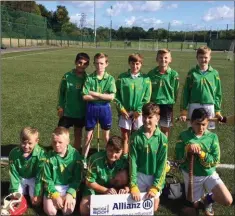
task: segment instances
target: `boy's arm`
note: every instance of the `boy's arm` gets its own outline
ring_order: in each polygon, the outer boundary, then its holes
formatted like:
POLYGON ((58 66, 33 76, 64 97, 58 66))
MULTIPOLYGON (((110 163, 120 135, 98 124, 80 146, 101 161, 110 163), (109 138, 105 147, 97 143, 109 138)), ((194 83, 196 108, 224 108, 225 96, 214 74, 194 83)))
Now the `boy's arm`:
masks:
POLYGON ((89 93, 90 95, 88 96, 92 96, 92 97, 96 99, 94 100, 103 100, 110 101, 114 99, 115 94, 113 93, 110 94, 104 93, 103 94, 98 92, 90 91, 89 93))
POLYGON ((130 141, 130 145, 129 162, 129 167, 130 183, 130 189, 132 190, 133 188, 137 188, 138 190, 137 177, 137 163, 136 165, 137 158, 137 154, 135 140, 133 136, 132 135, 130 141))
POLYGON ((43 175, 44 165, 46 161, 46 155, 44 151, 42 150, 41 154, 38 160, 37 173, 35 179, 35 185, 34 192, 34 196, 42 196, 43 186, 42 177, 43 175))
POLYGON ((142 100, 140 104, 137 109, 138 114, 139 113, 142 113, 142 109, 143 105, 149 102, 151 97, 152 90, 152 86, 151 81, 149 77, 146 77, 144 81, 146 86, 145 92, 143 92, 142 100))
POLYGON ((121 91, 120 93, 121 87, 121 78, 118 78, 116 82, 116 86, 117 90, 115 97, 115 100, 114 101, 118 110, 121 111, 121 110, 125 110, 125 109, 122 103, 121 102, 121 91))
POLYGON ((90 82, 89 77, 87 77, 83 86, 83 92, 82 90, 83 98, 84 100, 89 101, 93 101, 98 100, 98 98, 94 96, 90 95, 90 82))
POLYGON ((53 172, 53 165, 51 164, 49 159, 48 158, 44 166, 43 173, 42 181, 44 182, 44 187, 48 193, 48 194, 50 198, 54 198, 54 199, 60 196, 60 193, 56 190, 55 186, 54 181, 52 178, 53 172))
POLYGON ((185 151, 185 147, 187 146, 181 138, 181 136, 179 136, 177 142, 176 141, 175 152, 175 160, 179 163, 184 163, 186 161, 187 157, 187 151, 185 151))
POLYGON ((168 147, 167 140, 165 139, 161 141, 163 142, 157 154, 158 158, 156 162, 157 171, 156 172, 154 175, 154 180, 153 184, 152 189, 155 189, 155 191, 161 191, 164 185, 165 181, 166 172, 167 158, 168 147))
POLYGON ((210 150, 206 152, 202 145, 198 144, 201 146, 201 154, 199 155, 200 161, 201 164, 205 167, 209 168, 215 166, 220 163, 220 150, 219 141, 217 136, 216 133, 213 142, 213 143, 209 149, 210 150))
POLYGON ((216 115, 219 114, 220 114, 221 109, 222 95, 221 83, 219 75, 217 75, 216 78, 216 84, 215 99, 215 106, 214 104, 216 115))
POLYGON ((79 159, 76 160, 76 165, 74 166, 74 170, 73 183, 72 181, 69 185, 69 187, 66 193, 67 193, 71 194, 74 199, 76 198, 76 193, 79 189, 82 179, 83 168, 83 164, 81 160, 79 159))
POLYGON ((177 100, 178 93, 179 87, 179 76, 177 73, 174 77, 174 95, 175 103, 177 100))
POLYGON ((9 156, 9 162, 10 168, 9 166, 10 182, 10 186, 9 191, 10 193, 17 192, 18 192, 18 190, 21 178, 17 170, 12 157, 11 158, 11 153, 9 156))
POLYGON ((181 116, 185 116, 187 115, 187 111, 188 107, 189 99, 191 88, 190 86, 191 82, 191 75, 188 73, 186 78, 184 86, 182 92, 181 101, 180 106, 181 116))
POLYGON ((86 185, 90 188, 99 193, 103 194, 107 193, 107 192, 109 188, 107 188, 95 182, 90 182, 86 180, 86 185))
POLYGON ((63 109, 64 111, 65 103, 66 85, 66 79, 65 74, 62 78, 58 91, 58 102, 57 109, 60 110, 58 109, 63 109))

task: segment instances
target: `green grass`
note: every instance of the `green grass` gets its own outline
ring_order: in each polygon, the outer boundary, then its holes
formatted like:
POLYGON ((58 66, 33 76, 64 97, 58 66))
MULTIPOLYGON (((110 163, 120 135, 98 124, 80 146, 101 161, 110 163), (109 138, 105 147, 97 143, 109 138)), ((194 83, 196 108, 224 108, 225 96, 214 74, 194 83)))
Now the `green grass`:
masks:
MULTIPOLYGON (((73 68, 76 54, 81 51, 86 52, 91 56, 91 63, 87 70, 88 74, 95 70, 92 63, 94 54, 98 52, 104 52, 109 55, 109 64, 107 71, 116 78, 122 72, 126 71, 128 67, 127 58, 134 50, 89 49, 66 48, 50 51, 40 51, 10 53, 2 55, 2 94, 1 115, 2 119, 1 130, 1 145, 15 144, 19 143, 19 132, 22 127, 29 126, 34 126, 38 128, 40 132, 40 143, 46 146, 50 145, 50 136, 54 128, 57 126, 58 120, 56 109, 58 87, 63 74, 73 68)), ((212 53, 211 65, 219 71, 222 83, 223 95, 222 112, 225 116, 234 114, 234 62, 226 61, 226 54, 222 53, 212 53)), ((178 100, 174 108, 174 116, 179 116, 179 102, 181 95, 181 91, 187 71, 196 64, 195 52, 186 52, 172 51, 173 60, 171 67, 180 73, 180 88, 178 100)), ((221 150, 221 163, 225 163, 234 164, 234 127, 230 127, 225 125, 219 125, 215 131, 219 135, 221 150)), ((186 124, 176 123, 169 138, 169 159, 173 158, 175 144, 178 134, 186 128, 186 124)), ((156 65, 155 58, 155 52, 147 51, 137 51, 144 55, 144 62, 142 70, 145 73, 156 65)), ((234 195, 235 191, 234 184, 234 171, 228 170, 219 170, 223 180, 234 195)), ((234 215, 234 206, 225 208, 216 204, 215 208, 217 215, 234 215)), ((112 134, 121 135, 117 124, 117 113, 114 104, 112 104, 113 116, 113 126, 111 132, 112 134)), ((162 205, 159 210, 159 215, 174 215, 167 206, 162 205)), ((7 169, 2 169, 2 175, 7 181, 8 177, 7 169)), ((96 147, 96 132, 93 141, 93 146, 96 147)), ((27 213, 34 214, 32 209, 27 213)), ((71 129, 71 139, 73 133, 71 129)))

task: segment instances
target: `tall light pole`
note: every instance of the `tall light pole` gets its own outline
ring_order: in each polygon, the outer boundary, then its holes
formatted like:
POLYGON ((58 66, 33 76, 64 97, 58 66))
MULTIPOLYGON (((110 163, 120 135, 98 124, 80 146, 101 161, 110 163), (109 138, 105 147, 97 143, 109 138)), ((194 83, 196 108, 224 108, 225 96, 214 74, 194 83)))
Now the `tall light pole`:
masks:
POLYGON ((94 1, 94 44, 96 47, 96 1, 94 1))
POLYGON ((110 8, 110 49, 112 46, 112 5, 110 8))

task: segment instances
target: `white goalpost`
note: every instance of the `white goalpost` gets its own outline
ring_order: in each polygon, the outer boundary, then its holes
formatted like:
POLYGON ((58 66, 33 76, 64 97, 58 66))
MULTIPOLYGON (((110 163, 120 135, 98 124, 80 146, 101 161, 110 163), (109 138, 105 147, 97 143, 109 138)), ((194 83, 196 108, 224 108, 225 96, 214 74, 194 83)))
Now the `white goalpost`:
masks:
POLYGON ((158 49, 158 40, 156 39, 141 39, 140 37, 139 42, 139 50, 152 50, 157 51, 158 49))
POLYGON ((226 57, 228 61, 234 61, 234 57, 235 47, 235 41, 234 39, 231 43, 230 47, 227 54, 227 57, 226 57))

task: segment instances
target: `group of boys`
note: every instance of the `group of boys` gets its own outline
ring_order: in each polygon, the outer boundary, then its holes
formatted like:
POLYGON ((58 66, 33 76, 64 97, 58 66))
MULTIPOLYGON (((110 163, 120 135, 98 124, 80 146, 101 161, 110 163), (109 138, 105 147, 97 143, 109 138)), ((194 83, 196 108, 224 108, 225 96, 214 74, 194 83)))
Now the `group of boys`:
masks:
MULTIPOLYGON (((44 190, 43 203, 44 212, 48 215, 55 215, 59 209, 65 214, 71 214, 74 210, 76 202, 76 195, 79 190, 83 177, 85 181, 85 186, 80 204, 80 212, 82 216, 89 215, 90 198, 91 194, 117 194, 130 193, 135 202, 141 199, 140 192, 146 192, 146 198, 154 198, 154 211, 157 211, 159 204, 159 197, 164 186, 166 174, 169 130, 172 125, 173 107, 176 101, 179 87, 179 74, 168 66, 172 60, 171 53, 168 49, 162 49, 157 52, 156 60, 159 65, 146 74, 141 73, 143 57, 137 53, 130 55, 128 59, 130 70, 120 74, 117 80, 106 71, 108 64, 108 55, 98 52, 94 57, 95 72, 89 75, 85 71, 89 64, 90 58, 86 53, 78 53, 75 60, 76 67, 64 75, 60 84, 58 110, 59 121, 58 126, 52 133, 52 151, 46 153, 37 144, 39 139, 37 129, 28 127, 23 129, 21 133, 21 147, 12 150, 9 156, 10 162, 10 192, 18 191, 24 193, 25 186, 30 186, 29 194, 31 198, 32 204, 38 205, 42 199, 42 194, 44 190), (106 145, 104 151, 97 152, 87 159, 94 129, 97 124, 101 125, 106 145), (115 102, 119 116, 118 124, 121 130, 122 137, 109 135, 112 124, 111 100, 115 102), (70 144, 68 128, 74 126, 74 148, 70 144), (84 143, 82 145, 82 129, 85 125, 86 135, 84 143), (87 169, 86 176, 83 176, 83 168, 87 169), (23 172, 27 168, 27 175, 23 172)), ((209 65, 211 50, 207 47, 200 47, 197 52, 198 65, 190 70, 183 89, 180 120, 185 121, 189 118, 191 125, 187 130, 181 133, 175 147, 176 159, 180 164, 184 179, 186 192, 189 179, 189 154, 195 154, 194 191, 194 202, 203 202, 205 206, 206 215, 214 215, 211 204, 215 201, 223 205, 230 205, 232 201, 232 196, 218 175, 215 169, 220 160, 220 153, 218 137, 206 128, 214 128, 213 124, 208 127, 210 118, 215 116, 221 120, 221 85, 218 72, 209 65)))

